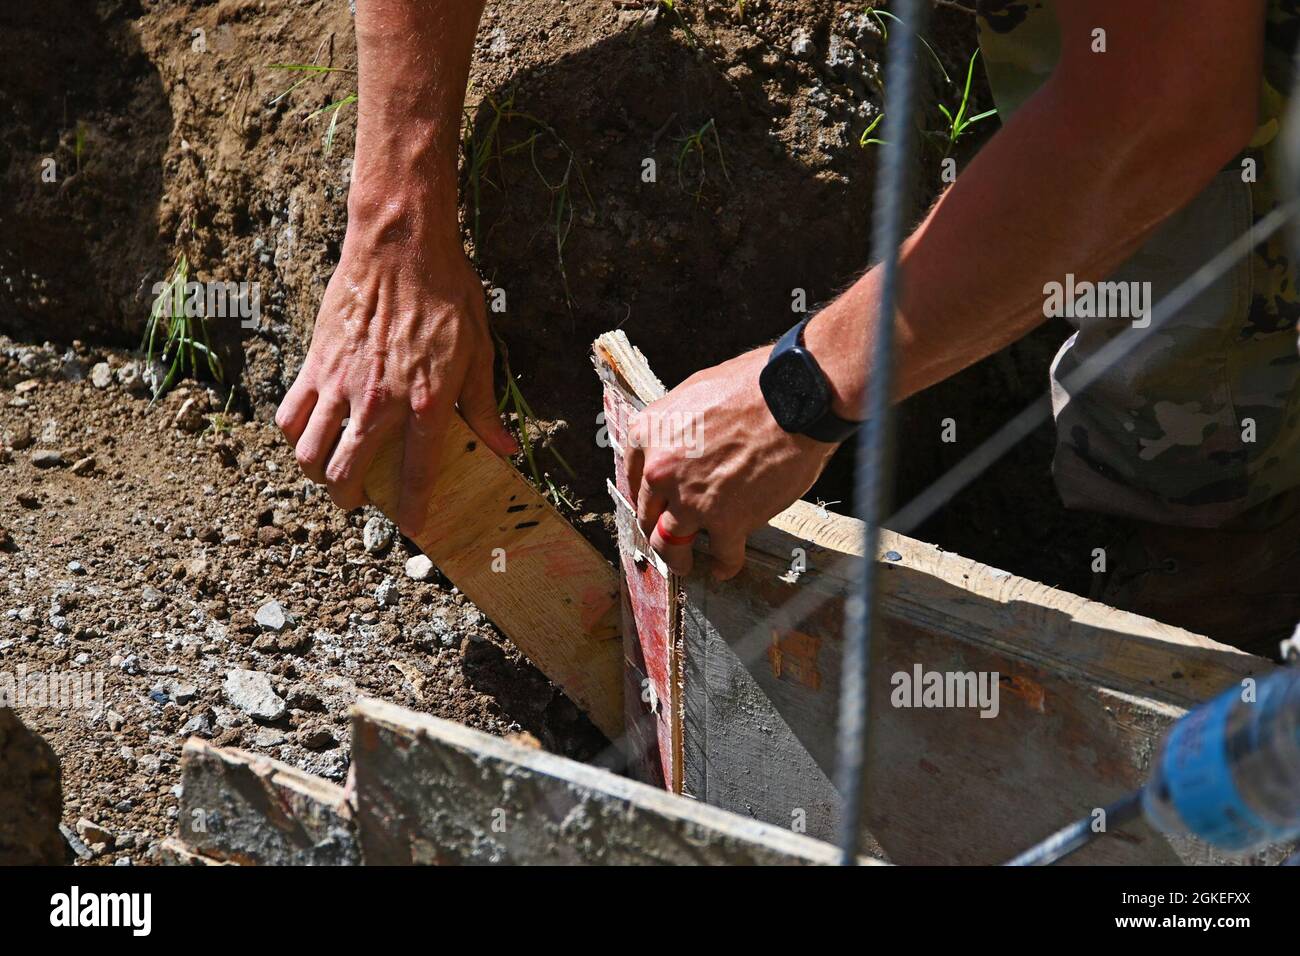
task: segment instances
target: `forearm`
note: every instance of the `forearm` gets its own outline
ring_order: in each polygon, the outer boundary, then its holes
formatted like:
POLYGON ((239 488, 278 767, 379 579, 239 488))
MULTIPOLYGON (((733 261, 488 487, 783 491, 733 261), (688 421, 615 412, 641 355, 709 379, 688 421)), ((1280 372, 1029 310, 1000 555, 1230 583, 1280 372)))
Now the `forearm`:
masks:
MULTIPOLYGON (((896 397, 900 399, 928 387, 1012 343, 1044 320, 1044 284, 1072 273, 1080 280, 1101 280, 1126 260, 1164 219, 1187 202, 1209 181, 1204 172, 1194 177, 1178 176, 1178 163, 1113 142, 1114 132, 1090 129, 1059 103, 1056 91, 1047 87, 1029 103, 985 147, 904 244, 901 256, 903 276, 897 323, 896 397)), ((877 266, 829 306, 808 329, 808 343, 814 355, 836 355, 843 368, 827 372, 837 384, 839 413, 859 418, 867 354, 879 305, 881 274, 877 266)))
POLYGON ((365 0, 357 6, 356 24, 359 76, 356 156, 349 199, 350 221, 374 225, 377 242, 412 234, 444 244, 459 244, 457 224, 457 163, 462 111, 474 40, 484 3, 480 0, 365 0))
MULTIPOLYGON (((1153 37, 1131 60, 1098 58, 1076 51, 984 147, 904 244, 897 333, 895 398, 904 398, 1011 344, 1044 320, 1044 285, 1072 273, 1080 280, 1103 280, 1135 252, 1165 218, 1191 201, 1251 136, 1258 85, 1261 6, 1238 10, 1231 37, 1215 37, 1212 30, 1156 39, 1160 25, 1138 22, 1112 28, 1112 37, 1153 37)), ((876 267, 822 312, 807 330, 806 340, 834 383, 837 413, 860 418, 866 370, 879 303, 881 275, 876 267)), ((1138 19, 1165 14, 1120 6, 1108 16, 1138 19)), ((1062 25, 1067 36, 1090 28, 1091 18, 1062 25)), ((1196 6, 1212 13, 1227 0, 1198 0, 1196 6)), ((1087 51, 1087 43, 1076 39, 1066 49, 1087 51)), ((1192 31, 1184 21, 1172 29, 1192 31)))

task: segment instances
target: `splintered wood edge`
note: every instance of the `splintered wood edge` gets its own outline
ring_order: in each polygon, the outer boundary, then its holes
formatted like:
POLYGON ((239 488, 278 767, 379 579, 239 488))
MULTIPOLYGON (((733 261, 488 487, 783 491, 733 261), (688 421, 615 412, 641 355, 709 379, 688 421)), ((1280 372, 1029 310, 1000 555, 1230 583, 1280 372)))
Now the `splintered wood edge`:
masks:
POLYGON ((593 362, 602 381, 619 389, 635 407, 642 408, 664 396, 667 390, 651 369, 643 354, 636 347, 632 346, 625 333, 619 329, 602 334, 593 344, 593 362))

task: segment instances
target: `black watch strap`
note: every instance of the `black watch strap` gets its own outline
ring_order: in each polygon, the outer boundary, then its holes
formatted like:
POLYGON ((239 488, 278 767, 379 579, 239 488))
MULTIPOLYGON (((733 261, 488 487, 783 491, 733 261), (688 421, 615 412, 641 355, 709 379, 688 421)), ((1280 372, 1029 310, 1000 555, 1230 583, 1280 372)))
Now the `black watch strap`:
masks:
MULTIPOLYGON (((860 426, 860 422, 847 420, 839 416, 828 406, 821 416, 803 429, 801 433, 818 441, 838 444, 853 436, 860 426)), ((803 347, 803 335, 805 328, 812 317, 810 316, 789 329, 776 344, 772 354, 794 347, 803 347)))

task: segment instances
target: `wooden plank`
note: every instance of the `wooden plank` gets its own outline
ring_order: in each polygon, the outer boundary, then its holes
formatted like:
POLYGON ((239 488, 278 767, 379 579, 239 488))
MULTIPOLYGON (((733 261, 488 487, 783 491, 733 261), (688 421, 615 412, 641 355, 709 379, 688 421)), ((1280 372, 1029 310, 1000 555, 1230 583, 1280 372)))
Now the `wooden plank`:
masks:
POLYGON ((176 854, 176 862, 201 862, 190 858, 249 865, 341 865, 361 862, 350 806, 341 787, 276 760, 234 749, 218 748, 197 737, 187 741, 182 754, 182 788, 177 839, 184 852, 176 854))
POLYGON ((353 708, 354 785, 363 853, 367 864, 580 864, 625 865, 678 864, 798 865, 834 863, 838 853, 829 844, 692 801, 575 761, 506 741, 460 725, 379 701, 363 699, 353 708))
MULTIPOLYGON (((619 738, 623 730, 619 582, 616 571, 511 464, 485 447, 458 416, 452 417, 426 526, 415 542, 459 589, 611 739, 619 738)), ((395 442, 380 452, 366 480, 369 500, 390 516, 396 514, 402 446, 395 442)))
MULTIPOLYGON (((883 565, 882 626, 871 692, 872 728, 865 846, 896 863, 990 863, 1006 859, 1041 837, 1140 786, 1164 731, 1188 708, 1248 676, 1264 676, 1271 664, 1200 636, 1045 587, 897 534, 883 532, 877 560, 883 565), (926 672, 997 676, 998 716, 983 719, 974 708, 906 708, 892 706, 893 675, 912 675, 918 664, 926 672)), ((665 577, 666 605, 679 605, 681 790, 714 804, 782 826, 803 820, 810 835, 832 839, 838 824, 839 796, 833 784, 844 602, 863 540, 860 523, 799 501, 751 538, 745 571, 728 583, 697 574, 682 582, 665 577)), ((1171 844, 1139 823, 1075 856, 1074 862, 1139 863, 1226 862, 1192 840, 1171 844)), ((645 361, 619 336, 605 336, 595 346, 608 391, 643 389, 628 400, 647 403, 657 397, 652 379, 634 367, 645 361)), ((707 534, 696 545, 707 555, 707 534)))
MULTIPOLYGON (((628 734, 629 769, 644 782, 661 783, 674 792, 682 792, 681 682, 681 631, 678 619, 681 605, 670 598, 680 590, 672 574, 654 553, 636 522, 630 518, 629 493, 623 456, 629 419, 644 405, 640 394, 661 395, 664 387, 649 371, 647 365, 622 337, 613 335, 595 366, 606 382, 603 399, 606 434, 616 459, 616 482, 610 486, 618 531, 624 600, 630 610, 635 633, 625 635, 624 667, 627 685, 639 687, 638 696, 626 703, 628 718, 639 732, 628 734), (620 367, 636 379, 635 384, 619 382, 620 367)), ((605 339, 597 341, 598 353, 605 339)))

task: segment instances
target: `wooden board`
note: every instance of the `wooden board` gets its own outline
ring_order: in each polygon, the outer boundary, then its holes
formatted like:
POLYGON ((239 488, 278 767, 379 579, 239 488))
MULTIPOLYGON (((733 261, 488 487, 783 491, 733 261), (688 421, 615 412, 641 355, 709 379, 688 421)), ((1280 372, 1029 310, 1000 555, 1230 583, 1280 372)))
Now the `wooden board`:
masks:
MULTIPOLYGON (((512 465, 484 446, 457 415, 452 417, 425 530, 415 541, 443 573, 549 678, 557 684, 610 739, 618 739, 623 729, 621 630, 618 575, 615 570, 512 465)), ((399 442, 382 450, 367 477, 366 490, 372 502, 391 517, 396 513, 402 447, 399 442)))
POLYGON ((674 864, 793 865, 834 863, 838 854, 829 844, 689 800, 541 750, 529 748, 450 722, 365 698, 353 707, 353 782, 364 861, 369 865, 438 864, 585 864, 618 865, 674 864))
MULTIPOLYGON (((1045 835, 1140 786, 1164 732, 1186 709, 1249 676, 1263 676, 1273 665, 1203 637, 1060 592, 886 530, 877 557, 884 569, 881 633, 873 675, 865 846, 895 863, 992 863, 1007 859, 1045 835), (997 674, 998 716, 984 719, 972 708, 904 708, 891 705, 894 674, 912 674, 918 664, 924 672, 997 674)), ((860 523, 799 501, 751 539, 745 571, 730 582, 661 576, 652 602, 633 608, 639 628, 644 615, 658 621, 662 607, 681 607, 670 635, 679 680, 665 738, 681 740, 679 790, 685 794, 778 825, 804 824, 809 835, 834 838, 840 798, 833 784, 844 602, 863 540, 860 523)), ((1162 863, 1221 861, 1209 848, 1186 840, 1173 845, 1138 823, 1076 855, 1073 862, 1162 863)), ((630 393, 615 400, 635 405, 657 398, 648 371, 634 368, 644 361, 618 333, 598 339, 595 352, 609 391, 630 393)), ((707 535, 696 546, 707 555, 707 535)))
POLYGON ((235 749, 218 748, 199 738, 189 738, 182 752, 182 788, 177 835, 173 838, 171 863, 222 862, 241 865, 354 865, 361 861, 351 808, 341 787, 275 760, 235 749))
POLYGON ((681 684, 680 602, 669 599, 679 591, 677 580, 656 555, 631 515, 630 496, 623 456, 628 421, 644 404, 663 393, 663 386, 649 371, 644 359, 621 337, 612 337, 606 351, 597 355, 596 369, 607 382, 603 398, 606 434, 616 459, 615 482, 609 488, 615 507, 625 604, 635 611, 624 626, 624 665, 628 692, 635 686, 637 693, 625 699, 628 738, 626 742, 630 768, 643 782, 662 783, 675 793, 682 789, 681 684), (620 368, 637 381, 620 382, 620 368), (622 359, 610 350, 629 350, 622 359))

